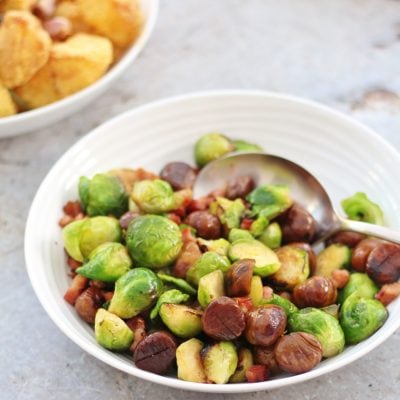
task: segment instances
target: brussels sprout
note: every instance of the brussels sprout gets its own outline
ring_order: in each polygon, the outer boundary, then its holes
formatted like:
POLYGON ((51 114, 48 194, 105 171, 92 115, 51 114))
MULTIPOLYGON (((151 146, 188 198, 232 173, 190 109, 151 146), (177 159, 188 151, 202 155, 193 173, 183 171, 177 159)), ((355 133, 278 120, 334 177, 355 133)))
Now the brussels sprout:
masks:
POLYGON ((103 243, 91 252, 89 256, 89 261, 82 266, 76 269, 77 273, 90 279, 103 281, 104 282, 114 282, 128 271, 132 266, 132 262, 125 247, 119 243, 103 243))
POLYGON ((207 378, 205 374, 201 358, 201 351, 203 347, 203 342, 195 338, 192 338, 179 345, 176 351, 177 370, 177 374, 178 378, 183 380, 192 382, 205 383, 207 382, 207 378))
POLYGON ((253 215, 263 216, 269 219, 273 219, 286 210, 293 204, 289 189, 286 185, 265 185, 256 188, 247 196, 247 200, 252 204, 251 210, 253 215))
POLYGON ((104 309, 100 308, 97 312, 95 318, 95 337, 97 342, 102 346, 113 351, 124 351, 128 350, 133 340, 134 336, 133 332, 121 318, 104 309))
POLYGON ((205 275, 200 278, 198 288, 198 300, 200 304, 205 309, 209 303, 218 297, 225 295, 224 288, 224 279, 223 272, 219 269, 205 275))
POLYGON ((237 240, 242 239, 246 239, 250 240, 254 239, 254 238, 251 233, 247 230, 235 228, 234 228, 230 230, 228 238, 229 242, 233 243, 234 242, 237 240))
POLYGON ((280 247, 281 246, 282 238, 282 231, 279 224, 275 222, 267 226, 266 228, 258 238, 258 240, 262 242, 263 244, 272 249, 276 249, 280 247))
POLYGON ((265 277, 275 273, 281 266, 277 256, 273 251, 257 240, 240 239, 232 243, 229 249, 228 255, 231 260, 234 261, 245 258, 255 259, 254 274, 265 277))
POLYGON ((250 291, 249 296, 254 306, 258 306, 261 302, 263 298, 263 285, 261 277, 256 275, 252 277, 250 291))
POLYGON ((244 140, 233 140, 232 142, 235 148, 235 151, 242 152, 263 152, 263 148, 260 146, 256 144, 250 143, 244 140))
POLYGON ((228 229, 239 228, 240 222, 241 217, 245 211, 245 207, 243 202, 240 198, 233 201, 222 197, 217 197, 215 202, 210 205, 210 212, 215 215, 217 215, 221 223, 225 225, 228 229))
POLYGON ((302 283, 306 280, 310 273, 308 253, 304 250, 290 246, 283 246, 276 251, 276 254, 280 262, 281 267, 276 273, 270 276, 270 278, 274 285, 282 289, 291 290, 297 285, 302 283))
POLYGON ((331 315, 336 319, 339 319, 339 305, 337 304, 332 304, 321 308, 321 310, 331 315))
POLYGON ((110 214, 119 217, 128 210, 128 196, 122 183, 117 177, 105 174, 96 174, 91 180, 84 176, 79 179, 79 195, 84 208, 86 212, 89 216, 95 216, 102 215, 106 216, 110 214))
POLYGON ((136 218, 131 222, 127 229, 126 238, 127 246, 130 254, 134 261, 141 266, 156 269, 162 268, 172 263, 178 256, 183 245, 181 232, 176 224, 165 217, 153 215, 144 215, 136 218))
POLYGON ((79 244, 80 250, 84 258, 88 257, 92 251, 100 245, 107 242, 120 242, 122 239, 122 233, 121 228, 117 219, 111 217, 101 216, 97 216, 85 220, 81 227, 80 232, 79 244))
POLYGON ((152 305, 157 298, 161 295, 163 286, 162 282, 153 271, 146 268, 135 268, 129 271, 116 281, 114 294, 110 302, 108 310, 122 318, 130 318, 138 314, 152 305))
POLYGON ((230 263, 227 257, 226 257, 214 252, 206 252, 191 266, 187 272, 186 277, 188 282, 197 287, 199 283, 200 278, 205 275, 213 271, 218 270, 225 272, 230 268, 230 263))
POLYGON ((208 380, 217 384, 222 384, 227 383, 236 370, 238 363, 238 357, 236 349, 232 342, 222 341, 206 348, 203 354, 203 366, 208 380))
POLYGON ((183 279, 177 278, 160 272, 156 274, 158 275, 158 277, 164 282, 171 283, 180 289, 184 292, 189 294, 192 295, 196 295, 197 293, 196 289, 195 289, 188 283, 183 279))
POLYGON ((360 342, 369 337, 379 329, 385 322, 388 316, 388 312, 384 305, 378 301, 379 300, 363 298, 356 292, 347 297, 347 298, 342 305, 340 311, 340 324, 343 330, 345 336, 346 344, 355 344, 360 342))
POLYGON ((206 240, 198 237, 197 242, 202 249, 206 248, 206 251, 213 252, 217 253, 223 256, 227 256, 228 250, 230 244, 226 239, 222 238, 214 240, 206 240))
POLYGON ((374 203, 367 197, 365 193, 359 192, 352 196, 343 200, 342 200, 341 204, 343 209, 347 215, 349 219, 367 222, 374 224, 380 225, 384 225, 384 218, 383 213, 381 209, 378 205, 374 203))
POLYGON ((345 342, 344 333, 337 319, 325 312, 315 308, 308 307, 291 314, 288 318, 288 324, 290 332, 304 332, 312 334, 318 339, 321 344, 323 351, 323 357, 331 357, 336 355, 343 351, 345 342))
POLYGON ((250 233, 251 233, 253 237, 257 238, 263 234, 269 223, 269 221, 266 217, 262 216, 260 216, 255 220, 253 221, 250 227, 250 233))
POLYGON ((160 295, 155 306, 152 310, 150 314, 150 318, 152 319, 156 318, 159 313, 160 308, 162 304, 166 303, 173 304, 179 304, 188 301, 190 297, 189 295, 185 294, 180 291, 176 289, 172 289, 167 291, 166 291, 160 295))
POLYGON ((65 226, 62 231, 63 241, 65 249, 69 256, 78 261, 82 262, 84 261, 84 257, 80 249, 80 236, 82 227, 86 220, 85 218, 81 220, 77 220, 65 226))
POLYGON ((271 298, 267 299, 262 299, 260 303, 263 304, 274 304, 279 306, 283 308, 285 312, 288 317, 292 314, 298 311, 298 308, 289 300, 285 298, 274 293, 273 293, 271 298))
POLYGON ((339 244, 331 244, 320 252, 317 256, 317 262, 315 270, 314 275, 324 276, 325 277, 330 278, 334 270, 348 267, 350 265, 351 255, 351 249, 345 245, 339 244))
POLYGON ((163 322, 169 329, 175 335, 182 338, 191 338, 198 335, 202 329, 202 312, 182 304, 169 304, 165 303, 160 306, 159 314, 163 322))
POLYGON ((253 365, 253 358, 252 354, 250 350, 246 348, 241 348, 238 352, 238 364, 235 372, 228 381, 232 383, 237 383, 246 382, 246 373, 247 369, 253 365))
POLYGON ((130 195, 128 202, 128 207, 129 211, 138 213, 139 215, 141 212, 141 211, 139 207, 130 195))
POLYGON ((341 291, 339 295, 339 303, 343 304, 343 303, 351 294, 355 293, 359 296, 366 299, 374 299, 375 295, 379 290, 378 286, 371 279, 367 274, 363 273, 351 273, 348 281, 344 288, 341 291))
POLYGON ((230 152, 234 150, 235 148, 231 141, 227 138, 221 134, 217 133, 210 133, 201 137, 196 143, 194 149, 194 154, 196 163, 200 168, 212 161, 217 159, 230 152))

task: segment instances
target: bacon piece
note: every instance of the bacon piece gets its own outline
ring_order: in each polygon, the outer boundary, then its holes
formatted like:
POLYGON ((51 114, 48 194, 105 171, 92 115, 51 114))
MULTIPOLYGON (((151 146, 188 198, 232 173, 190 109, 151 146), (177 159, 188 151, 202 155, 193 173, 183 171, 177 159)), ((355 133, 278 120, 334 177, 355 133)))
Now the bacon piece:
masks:
POLYGON ((184 244, 183 249, 181 253, 171 271, 173 275, 179 278, 185 278, 188 270, 201 256, 202 254, 199 247, 196 242, 191 241, 186 244, 184 244))
POLYGON ((350 275, 349 271, 344 269, 337 269, 333 271, 331 276, 331 280, 336 288, 338 289, 342 289, 347 283, 349 279, 350 275))
POLYGON ((80 295, 86 288, 88 284, 88 278, 85 277, 81 275, 76 275, 73 279, 70 286, 67 290, 64 296, 64 298, 69 304, 74 305, 75 305, 76 300, 80 295))
POLYGON ((84 212, 83 211, 81 205, 79 201, 69 201, 64 205, 63 210, 65 214, 70 216, 74 218, 79 214, 84 212))
POLYGON ((389 304, 394 300, 400 295, 400 282, 394 282, 396 283, 392 283, 383 285, 379 291, 375 296, 375 298, 385 305, 385 306, 389 304))
POLYGON ((138 316, 133 317, 129 319, 130 320, 125 321, 128 326, 132 331, 134 334, 134 339, 129 350, 133 353, 136 349, 139 343, 146 335, 146 326, 145 321, 142 317, 138 316))
POLYGON ((257 364, 249 367, 245 373, 247 381, 250 383, 261 382, 268 380, 270 374, 266 366, 264 365, 257 365, 257 364))

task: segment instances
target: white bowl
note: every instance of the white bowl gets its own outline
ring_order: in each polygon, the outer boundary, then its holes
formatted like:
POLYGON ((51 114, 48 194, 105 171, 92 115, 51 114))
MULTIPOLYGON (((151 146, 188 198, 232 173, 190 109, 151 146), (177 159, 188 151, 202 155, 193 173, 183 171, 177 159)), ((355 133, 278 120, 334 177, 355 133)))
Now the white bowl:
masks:
POLYGON ((107 90, 119 76, 123 74, 142 50, 146 44, 154 27, 158 12, 159 0, 141 0, 141 7, 143 14, 144 22, 143 29, 140 35, 119 61, 101 78, 91 85, 68 97, 45 106, 32 110, 7 117, 0 118, 0 138, 13 136, 26 133, 47 126, 68 116, 79 110, 107 90))
POLYGON ((389 306, 390 315, 383 327, 370 338, 355 346, 349 347, 340 355, 324 361, 310 372, 295 376, 286 376, 261 383, 216 385, 185 382, 172 377, 156 375, 136 368, 131 358, 110 352, 96 344, 92 328, 80 319, 73 308, 62 299, 69 282, 58 221, 62 214, 61 207, 67 200, 77 198, 76 186, 79 177, 121 166, 143 167, 158 172, 167 161, 180 160, 193 163, 192 152, 193 144, 200 135, 212 131, 218 131, 235 138, 242 138, 261 144, 266 151, 289 158, 310 170, 325 186, 336 207, 341 199, 358 191, 364 191, 383 207, 388 225, 400 228, 400 187, 397 183, 400 166, 400 156, 392 147, 366 127, 343 115, 318 104, 284 95, 259 92, 225 91, 189 95, 160 101, 132 110, 102 125, 76 143, 53 167, 41 185, 32 204, 27 224, 25 239, 25 253, 28 272, 35 291, 47 313, 64 333, 83 349, 104 362, 127 373, 157 383, 177 388, 196 391, 237 393, 271 389, 311 379, 344 366, 369 352, 390 336, 400 325, 400 299, 389 306))

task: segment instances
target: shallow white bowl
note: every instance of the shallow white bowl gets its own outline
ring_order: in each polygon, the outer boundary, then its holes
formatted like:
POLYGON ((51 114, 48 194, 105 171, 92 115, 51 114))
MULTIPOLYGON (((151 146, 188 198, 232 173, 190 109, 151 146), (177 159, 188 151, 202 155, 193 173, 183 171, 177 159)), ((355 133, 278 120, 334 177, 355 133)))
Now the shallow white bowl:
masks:
POLYGON ((25 253, 28 272, 35 291, 47 313, 64 333, 84 350, 110 365, 135 376, 157 383, 183 389, 208 392, 245 392, 276 388, 310 379, 344 366, 369 352, 390 336, 400 326, 400 299, 389 306, 390 316, 384 326, 368 340, 347 349, 338 356, 324 361, 310 372, 295 376, 287 376, 264 382, 251 384, 208 385, 181 381, 171 377, 156 375, 136 368, 131 358, 112 353, 96 344, 92 328, 80 319, 73 308, 62 299, 69 282, 58 221, 62 214, 61 207, 67 200, 77 198, 76 186, 79 177, 121 166, 142 167, 158 172, 167 161, 180 160, 193 163, 192 153, 193 145, 198 137, 210 131, 222 132, 234 138, 243 138, 261 145, 269 152, 289 158, 307 168, 321 180, 337 207, 341 199, 358 191, 364 191, 383 207, 388 225, 400 228, 400 187, 397 183, 400 166, 400 155, 388 144, 366 127, 341 114, 315 103, 283 95, 259 92, 225 91, 189 95, 156 102, 128 112, 104 124, 75 144, 53 167, 41 185, 32 204, 27 224, 25 240, 25 253))
POLYGON ((144 19, 143 30, 132 46, 128 49, 122 58, 101 78, 91 85, 72 95, 43 107, 4 118, 0 118, 0 138, 13 136, 26 133, 47 126, 68 116, 79 110, 107 90, 114 82, 118 77, 122 75, 137 57, 146 44, 154 27, 158 12, 159 0, 141 0, 141 7, 144 19))

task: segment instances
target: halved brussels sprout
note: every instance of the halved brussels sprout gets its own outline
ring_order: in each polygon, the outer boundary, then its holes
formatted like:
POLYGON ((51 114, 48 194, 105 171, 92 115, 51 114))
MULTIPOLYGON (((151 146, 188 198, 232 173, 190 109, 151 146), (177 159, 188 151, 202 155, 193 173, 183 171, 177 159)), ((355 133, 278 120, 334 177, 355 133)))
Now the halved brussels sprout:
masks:
POLYGON ((245 205, 241 199, 237 199, 233 201, 222 197, 217 197, 215 201, 210 206, 210 212, 215 215, 217 215, 221 223, 225 225, 228 229, 239 228, 240 220, 242 216, 245 211, 245 205))
POLYGON ((343 330, 347 344, 355 344, 360 342, 371 336, 374 333, 384 324, 388 316, 388 312, 384 305, 379 300, 363 298, 356 292, 347 297, 347 298, 342 305, 340 311, 340 324, 343 330))
POLYGON ((112 217, 100 216, 85 219, 81 227, 79 235, 79 244, 80 250, 84 258, 89 257, 90 253, 101 244, 108 242, 120 242, 122 239, 122 231, 118 220, 112 217))
POLYGON ((157 273, 158 277, 164 282, 171 283, 180 289, 184 292, 189 294, 192 295, 196 295, 197 293, 196 289, 195 289, 187 282, 183 279, 177 278, 173 276, 159 272, 160 273, 157 273))
POLYGON ((258 306, 261 302, 263 298, 263 284, 262 280, 260 276, 256 275, 252 277, 250 291, 249 296, 254 306, 258 306))
POLYGON ((213 252, 217 253, 223 256, 227 256, 229 245, 230 244, 226 239, 222 238, 214 240, 206 240, 198 237, 197 242, 202 249, 206 248, 206 251, 213 252))
POLYGON ((199 283, 200 278, 205 275, 213 271, 218 270, 225 272, 229 269, 231 265, 229 261, 226 257, 214 252, 206 252, 191 266, 187 272, 186 277, 188 282, 197 287, 199 283))
POLYGON ((236 228, 234 228, 230 230, 228 238, 229 242, 233 243, 234 242, 240 239, 245 239, 250 240, 254 239, 254 238, 250 232, 248 230, 236 228))
POLYGON ((250 143, 244 140, 233 140, 232 142, 235 148, 235 151, 242 152, 262 152, 263 150, 264 149, 260 146, 256 144, 250 143))
POLYGON ((65 249, 69 256, 78 261, 82 262, 84 261, 84 257, 80 249, 80 237, 81 229, 86 219, 78 220, 72 222, 64 227, 62 231, 63 242, 65 249))
POLYGON ((126 235, 127 246, 130 254, 133 259, 138 265, 154 269, 158 269, 169 265, 177 258, 183 245, 182 238, 182 234, 177 224, 164 217, 155 215, 144 215, 136 218, 129 224, 126 235))
POLYGON ((161 319, 171 332, 177 336, 183 338, 191 338, 196 336, 202 331, 202 312, 182 304, 169 304, 165 303, 161 305, 159 312, 161 319))
POLYGON ((247 196, 247 200, 252 204, 252 215, 263 216, 269 219, 275 218, 289 208, 293 203, 288 186, 284 185, 264 185, 256 188, 247 196))
POLYGON ((238 363, 238 357, 236 349, 232 342, 222 341, 206 348, 203 352, 203 362, 204 370, 208 380, 217 384, 223 384, 228 382, 231 376, 235 373, 238 363))
POLYGON ((209 303, 215 299, 221 296, 225 296, 224 285, 224 276, 222 270, 216 270, 201 277, 199 281, 198 290, 198 295, 197 297, 200 304, 205 309, 209 303))
POLYGON ((137 315, 144 310, 151 306, 162 293, 163 286, 162 282, 152 270, 145 268, 135 268, 129 271, 116 281, 114 294, 110 302, 108 310, 122 318, 130 318, 137 315))
POLYGON ((324 276, 325 277, 330 278, 334 270, 348 267, 350 265, 351 255, 351 249, 345 245, 339 244, 331 244, 320 252, 317 256, 317 262, 315 270, 314 275, 324 276))
POLYGON ((383 213, 381 209, 377 204, 372 202, 366 195, 365 193, 359 192, 352 196, 343 200, 342 200, 341 204, 343 209, 347 215, 349 219, 367 222, 374 224, 380 225, 384 225, 384 218, 383 213))
POLYGON ((280 247, 281 246, 282 238, 282 231, 279 224, 275 222, 267 226, 266 228, 258 238, 258 240, 268 247, 272 249, 276 249, 280 247))
POLYGON ((104 282, 114 282, 128 271, 129 271, 132 266, 132 262, 126 249, 121 243, 103 243, 92 251, 89 256, 89 261, 82 266, 76 269, 77 273, 90 279, 103 281, 104 282))
POLYGON ((201 351, 203 347, 203 342, 195 338, 192 338, 179 345, 176 351, 177 370, 177 374, 178 378, 183 380, 192 382, 205 383, 207 382, 207 378, 205 374, 201 358, 201 351))
POLYGON ((373 299, 375 295, 379 290, 378 286, 374 282, 367 274, 363 273, 351 273, 348 281, 344 288, 341 291, 339 295, 339 303, 343 304, 343 303, 348 297, 354 293, 363 298, 369 299, 373 299))
POLYGON ((86 177, 82 176, 79 181, 79 195, 85 211, 90 216, 96 216, 101 215, 105 216, 112 215, 119 217, 128 210, 128 196, 122 183, 117 177, 106 174, 96 174, 91 180, 86 177))
POLYGON ((176 289, 172 289, 166 291, 160 295, 155 306, 152 310, 150 314, 150 318, 152 319, 156 318, 162 305, 162 304, 166 303, 173 304, 179 304, 188 301, 190 297, 189 295, 185 294, 180 291, 176 289))
POLYGON ((241 239, 232 243, 229 249, 228 256, 232 261, 236 261, 240 259, 247 258, 255 260, 254 274, 265 277, 275 273, 280 269, 281 265, 277 256, 274 252, 259 241, 254 239, 250 240, 246 239, 241 239))
POLYGON ((253 365, 253 356, 250 350, 246 348, 241 348, 238 352, 238 364, 235 372, 228 381, 232 383, 237 383, 246 382, 246 373, 247 369, 253 365))
POLYGON ((308 307, 291 314, 288 318, 288 327, 291 332, 304 332, 312 334, 318 339, 321 344, 323 351, 323 357, 332 357, 342 352, 345 344, 345 339, 343 331, 338 320, 331 315, 321 310, 312 307, 308 307))
POLYGON ((253 221, 250 227, 250 233, 251 233, 253 237, 257 238, 261 236, 269 224, 269 220, 264 216, 260 216, 255 220, 253 221))
POLYGON ((128 350, 133 340, 134 336, 133 332, 121 318, 102 308, 99 308, 95 317, 95 337, 97 342, 102 346, 113 351, 124 351, 128 350))
POLYGON ((291 301, 285 298, 274 293, 273 293, 271 298, 267 299, 262 299, 260 303, 263 304, 274 304, 279 306, 283 308, 285 312, 288 317, 299 310, 291 301))
POLYGON ((210 133, 201 137, 196 143, 194 149, 194 154, 196 163, 200 168, 212 161, 217 159, 230 152, 234 150, 235 148, 231 141, 220 133, 210 133))

